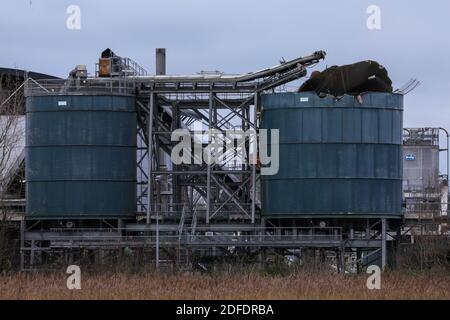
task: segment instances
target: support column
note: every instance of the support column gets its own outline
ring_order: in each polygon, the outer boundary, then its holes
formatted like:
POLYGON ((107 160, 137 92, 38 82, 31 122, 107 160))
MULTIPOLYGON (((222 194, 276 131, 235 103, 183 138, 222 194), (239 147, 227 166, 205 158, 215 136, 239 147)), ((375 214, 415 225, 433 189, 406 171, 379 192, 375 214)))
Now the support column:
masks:
POLYGON ((384 272, 387 262, 387 257, 386 234, 386 219, 384 218, 382 219, 381 220, 381 251, 382 259, 381 264, 381 268, 384 272))
POLYGON ((356 266, 357 274, 360 274, 362 271, 362 250, 359 248, 357 248, 356 255, 357 259, 356 266))
POLYGON ((34 259, 35 257, 35 240, 31 240, 31 244, 30 259, 30 266, 33 267, 35 263, 34 259))
POLYGON ((25 267, 25 252, 24 248, 25 242, 24 238, 26 225, 25 220, 21 220, 20 227, 20 269, 22 271, 24 271, 25 267))
MULTIPOLYGON (((211 166, 210 161, 208 158, 207 171, 207 191, 206 212, 206 223, 209 224, 210 220, 210 214, 211 192, 211 166)), ((212 128, 212 117, 213 115, 212 108, 213 110, 214 93, 210 92, 209 98, 209 102, 208 131, 208 144, 211 144, 212 140, 211 130, 212 128)))
POLYGON ((255 219, 256 197, 256 170, 258 155, 258 138, 256 129, 257 127, 257 115, 259 100, 259 94, 256 92, 254 96, 254 109, 253 122, 255 133, 255 148, 254 153, 255 151, 255 158, 254 156, 255 163, 253 163, 252 168, 252 191, 251 218, 251 223, 255 223, 255 219))
POLYGON ((398 226, 396 231, 395 248, 395 268, 399 267, 398 266, 398 258, 400 253, 401 243, 402 234, 401 233, 401 226, 398 226))
POLYGON ((338 272, 341 273, 345 273, 345 249, 342 245, 339 247, 338 254, 338 272))
POLYGON ((125 235, 123 233, 124 225, 125 225, 123 221, 123 219, 118 219, 117 224, 118 233, 121 235, 125 235))
POLYGON ((350 225, 349 233, 349 237, 350 239, 354 239, 354 230, 352 222, 350 225))
POLYGON ((368 241, 370 238, 370 223, 369 219, 366 219, 366 230, 365 234, 366 232, 365 236, 368 241))
MULTIPOLYGON (((156 270, 159 271, 160 252, 159 233, 159 210, 157 209, 155 210, 156 214, 156 270)), ((156 187, 158 196, 160 193, 160 181, 159 178, 156 182, 156 187)))
POLYGON ((280 231, 282 231, 280 227, 277 227, 275 230, 276 235, 278 240, 281 240, 282 232, 280 231))
POLYGON ((151 92, 150 97, 149 105, 148 128, 148 183, 147 190, 148 196, 147 213, 146 220, 146 224, 150 224, 153 202, 153 180, 153 147, 152 149, 153 143, 153 121, 155 105, 155 94, 151 92))

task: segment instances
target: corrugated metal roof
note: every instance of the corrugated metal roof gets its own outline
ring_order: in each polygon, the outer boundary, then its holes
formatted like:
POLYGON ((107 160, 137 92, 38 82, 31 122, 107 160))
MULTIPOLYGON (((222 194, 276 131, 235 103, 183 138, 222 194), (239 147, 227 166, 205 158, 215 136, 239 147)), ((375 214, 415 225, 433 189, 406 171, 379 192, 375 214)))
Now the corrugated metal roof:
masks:
POLYGON ((0 67, 0 74, 7 74, 24 78, 25 73, 28 73, 28 76, 32 78, 37 80, 40 79, 59 79, 61 78, 50 75, 31 71, 28 71, 20 69, 10 68, 6 68, 0 67))

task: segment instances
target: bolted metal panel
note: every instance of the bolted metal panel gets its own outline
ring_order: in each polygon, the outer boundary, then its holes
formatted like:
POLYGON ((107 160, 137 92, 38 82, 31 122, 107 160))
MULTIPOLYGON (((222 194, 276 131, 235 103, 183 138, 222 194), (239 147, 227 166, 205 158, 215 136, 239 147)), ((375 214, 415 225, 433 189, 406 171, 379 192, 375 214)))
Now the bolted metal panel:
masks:
POLYGON ((27 98, 26 163, 27 203, 27 215, 31 217, 53 217, 57 218, 76 217, 119 217, 134 216, 136 211, 136 118, 134 97, 121 96, 71 95, 59 96, 36 96, 27 98))
POLYGON ((262 215, 269 217, 294 216, 334 216, 338 215, 361 216, 400 216, 402 211, 402 130, 403 96, 395 94, 373 93, 364 94, 362 105, 353 96, 345 96, 339 100, 330 97, 320 98, 314 93, 283 93, 262 95, 263 111, 261 129, 279 129, 280 137, 280 162, 278 174, 271 176, 262 176, 262 215))

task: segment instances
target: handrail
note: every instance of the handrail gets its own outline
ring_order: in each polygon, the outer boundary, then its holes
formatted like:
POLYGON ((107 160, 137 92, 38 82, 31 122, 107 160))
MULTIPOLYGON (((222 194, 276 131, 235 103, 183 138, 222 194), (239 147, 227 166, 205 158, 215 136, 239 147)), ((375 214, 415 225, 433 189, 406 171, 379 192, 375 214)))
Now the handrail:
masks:
POLYGON ((326 54, 324 51, 318 51, 310 55, 304 57, 300 57, 278 65, 255 72, 246 73, 238 75, 212 74, 176 75, 156 75, 150 76, 146 75, 138 76, 134 75, 126 76, 104 78, 98 77, 82 79, 80 83, 73 85, 70 81, 70 79, 42 80, 40 84, 35 81, 36 87, 30 86, 27 91, 27 95, 52 94, 70 94, 103 93, 136 94, 136 88, 140 88, 141 85, 148 85, 152 86, 158 84, 189 83, 193 82, 200 86, 202 84, 208 88, 214 83, 219 83, 224 85, 229 90, 236 91, 235 85, 243 86, 250 90, 256 91, 267 90, 302 77, 307 73, 305 68, 314 64, 325 58, 326 54))

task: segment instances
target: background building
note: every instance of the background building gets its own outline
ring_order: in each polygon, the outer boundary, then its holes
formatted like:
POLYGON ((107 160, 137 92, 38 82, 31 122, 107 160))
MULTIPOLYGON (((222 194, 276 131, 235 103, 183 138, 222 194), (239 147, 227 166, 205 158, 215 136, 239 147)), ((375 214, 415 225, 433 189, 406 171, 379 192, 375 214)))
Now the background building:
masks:
POLYGON ((403 165, 403 191, 406 210, 405 217, 407 224, 411 226, 411 234, 439 234, 448 232, 447 226, 448 212, 448 136, 447 131, 441 128, 404 128, 403 165), (440 167, 446 168, 446 173, 440 173, 440 167), (440 159, 445 159, 446 163, 444 165, 440 164, 440 159), (447 154, 445 158, 440 156, 443 151, 447 154))

